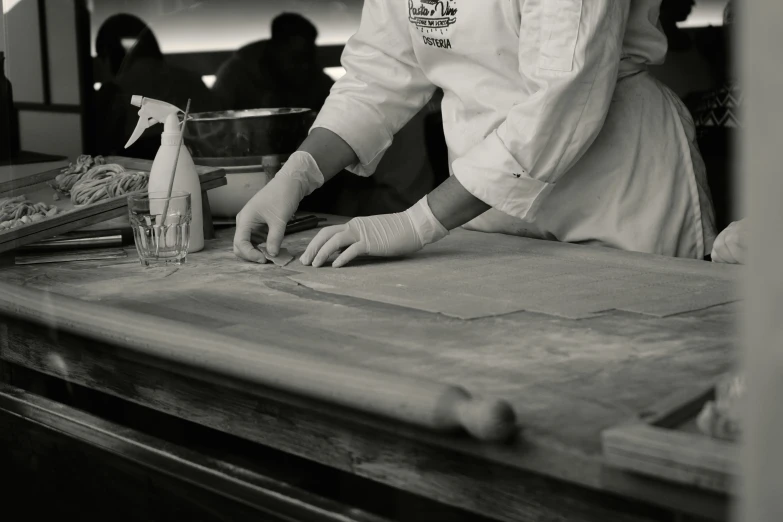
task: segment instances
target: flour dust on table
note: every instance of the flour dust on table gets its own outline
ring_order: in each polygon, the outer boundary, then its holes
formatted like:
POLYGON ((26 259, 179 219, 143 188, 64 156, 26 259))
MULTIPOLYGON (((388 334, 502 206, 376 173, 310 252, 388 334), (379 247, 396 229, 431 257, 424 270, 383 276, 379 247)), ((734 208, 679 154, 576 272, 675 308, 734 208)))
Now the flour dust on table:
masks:
POLYGON ((447 238, 410 257, 397 259, 371 259, 338 269, 305 267, 297 263, 288 268, 302 272, 290 278, 319 291, 387 303, 463 319, 471 319, 527 311, 573 319, 586 318, 603 311, 618 310, 658 317, 664 317, 710 307, 738 300, 735 289, 739 274, 737 267, 711 264, 701 261, 646 255, 605 248, 517 238, 513 241, 496 241, 496 235, 456 230, 447 238))

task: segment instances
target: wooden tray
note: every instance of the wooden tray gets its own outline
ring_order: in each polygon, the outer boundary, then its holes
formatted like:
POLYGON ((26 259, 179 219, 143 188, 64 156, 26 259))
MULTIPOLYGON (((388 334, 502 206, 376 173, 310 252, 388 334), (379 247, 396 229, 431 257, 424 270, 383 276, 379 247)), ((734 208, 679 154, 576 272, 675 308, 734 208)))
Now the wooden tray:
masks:
MULTIPOLYGON (((0 197, 24 195, 33 203, 43 202, 56 205, 60 210, 56 215, 39 221, 0 232, 0 253, 10 251, 45 238, 123 217, 127 214, 127 194, 74 209, 69 197, 60 195, 60 200, 54 200, 55 191, 47 184, 63 170, 59 168, 0 184, 0 197)), ((225 172, 223 168, 196 166, 196 170, 200 177, 202 191, 226 185, 225 172)), ((107 163, 116 163, 130 170, 150 172, 153 161, 113 156, 105 157, 107 163)))
POLYGON ((739 444, 709 437, 698 430, 695 420, 707 402, 714 399, 715 385, 705 388, 689 389, 671 396, 645 411, 640 417, 625 424, 605 430, 602 434, 603 455, 607 465, 624 470, 724 494, 735 494, 737 490, 737 472, 739 468, 739 444))

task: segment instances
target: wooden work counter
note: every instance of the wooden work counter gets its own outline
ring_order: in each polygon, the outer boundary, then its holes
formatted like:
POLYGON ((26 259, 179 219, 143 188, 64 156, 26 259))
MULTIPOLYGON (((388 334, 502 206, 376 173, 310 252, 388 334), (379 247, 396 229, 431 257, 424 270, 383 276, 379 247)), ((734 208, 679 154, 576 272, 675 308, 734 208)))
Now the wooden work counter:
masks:
MULTIPOLYGON (((26 367, 333 468, 497 520, 664 520, 672 512, 719 520, 726 518, 726 496, 612 469, 602 460, 601 431, 625 422, 681 387, 706 386, 732 364, 736 303, 663 318, 613 311, 578 320, 525 312, 468 320, 314 290, 289 279, 294 269, 238 262, 231 252, 232 229, 222 229, 203 251, 189 257, 186 267, 142 270, 132 253, 128 259, 8 267, 0 271, 0 358, 13 368, 26 367), (255 383, 239 369, 229 375, 225 365, 242 360, 231 343, 212 347, 212 354, 160 349, 150 339, 168 337, 169 331, 144 331, 144 348, 122 326, 127 317, 169 321, 188 326, 193 339, 218 334, 245 346, 250 342, 388 374, 463 385, 474 394, 505 398, 514 406, 520 430, 510 443, 485 443, 463 435, 436 432, 255 383), (75 310, 101 318, 93 328, 78 322, 75 310)), ((295 255, 302 252, 315 231, 287 236, 285 244, 295 255)), ((693 262, 689 271, 708 270, 710 263, 693 262)), ((496 242, 531 241, 496 234, 496 242)), ((597 249, 597 255, 625 255, 608 249, 597 249)))

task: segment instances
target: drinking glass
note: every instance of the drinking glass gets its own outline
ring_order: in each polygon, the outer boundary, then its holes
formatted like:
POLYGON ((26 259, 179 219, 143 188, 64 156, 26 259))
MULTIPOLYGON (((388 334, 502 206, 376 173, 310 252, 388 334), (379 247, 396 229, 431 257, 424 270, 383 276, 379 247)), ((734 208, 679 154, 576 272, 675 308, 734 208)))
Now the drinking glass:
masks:
POLYGON ((181 265, 185 263, 188 249, 191 218, 191 195, 186 192, 174 191, 169 198, 164 192, 153 192, 132 194, 128 196, 129 217, 140 262, 144 267, 159 266, 181 265))

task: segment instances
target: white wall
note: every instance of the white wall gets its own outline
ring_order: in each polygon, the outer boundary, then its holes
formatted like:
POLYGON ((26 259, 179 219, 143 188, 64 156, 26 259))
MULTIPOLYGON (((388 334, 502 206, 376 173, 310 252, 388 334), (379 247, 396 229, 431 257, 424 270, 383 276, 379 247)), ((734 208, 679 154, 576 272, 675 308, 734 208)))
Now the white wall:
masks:
POLYGON ((21 145, 23 150, 76 157, 83 152, 80 108, 80 80, 76 26, 76 13, 74 0, 45 0, 44 4, 46 23, 46 52, 48 56, 48 87, 44 85, 43 54, 41 43, 38 4, 38 0, 18 0, 12 4, 4 0, 4 13, 3 17, 7 75, 13 86, 14 100, 20 110, 19 117, 21 145), (63 112, 48 105, 72 106, 74 112, 63 112), (50 100, 45 100, 45 91, 49 87, 50 100))
POLYGON ((693 8, 692 14, 685 22, 678 24, 681 27, 703 27, 711 25, 714 26, 721 26, 723 19, 723 12, 728 0, 697 0, 693 8))
POLYGON ((13 86, 15 102, 44 103, 43 79, 38 15, 38 5, 36 0, 21 0, 12 7, 4 16, 6 39, 6 57, 8 76, 13 86))
POLYGON ((0 14, 0 51, 4 52, 5 46, 5 18, 4 14, 0 14))
POLYGON ((47 36, 51 97, 51 103, 80 105, 79 75, 77 49, 75 7, 72 0, 46 0, 47 36))
POLYGON ((23 150, 52 154, 66 155, 70 158, 74 158, 82 153, 81 128, 81 114, 57 113, 37 111, 19 111, 19 118, 21 146, 23 150))
POLYGON ((338 1, 316 0, 221 0, 217 1, 179 0, 164 1, 158 0, 95 0, 91 16, 93 43, 99 27, 110 16, 117 13, 128 13, 139 17, 151 27, 157 38, 164 53, 176 53, 214 51, 232 51, 250 42, 270 36, 270 24, 273 17, 283 12, 298 12, 311 20, 317 27, 319 32, 318 45, 343 45, 359 26, 363 0, 344 0, 338 1))

